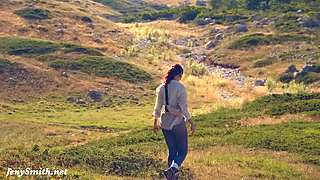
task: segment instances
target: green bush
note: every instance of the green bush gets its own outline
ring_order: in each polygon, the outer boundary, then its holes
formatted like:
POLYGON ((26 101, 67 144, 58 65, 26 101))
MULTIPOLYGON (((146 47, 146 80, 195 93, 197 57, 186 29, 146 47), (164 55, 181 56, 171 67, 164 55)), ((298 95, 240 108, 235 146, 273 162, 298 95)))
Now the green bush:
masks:
POLYGON ((237 40, 236 40, 229 45, 228 48, 231 49, 238 49, 261 45, 278 44, 285 42, 292 41, 304 41, 317 40, 314 38, 305 36, 291 35, 265 35, 262 33, 254 33, 256 34, 252 34, 244 36, 237 40))
POLYGON ((80 60, 74 61, 63 61, 59 60, 51 62, 50 65, 53 68, 59 69, 63 68, 64 69, 79 70, 89 74, 91 74, 102 77, 116 77, 123 80, 130 82, 134 82, 147 81, 152 79, 150 75, 146 72, 131 64, 113 59, 104 57, 93 56, 91 57, 87 57, 80 60))
POLYGON ((260 67, 264 67, 270 65, 272 65, 275 60, 269 59, 261 59, 263 60, 259 60, 255 62, 253 67, 255 68, 260 67))
POLYGON ((72 44, 68 43, 63 45, 64 49, 63 49, 65 53, 74 52, 84 54, 86 54, 94 56, 100 56, 104 55, 98 50, 93 48, 86 47, 78 44, 72 44))
POLYGON ((61 50, 67 53, 73 52, 91 55, 97 56, 101 56, 103 55, 99 50, 82 46, 83 45, 73 44, 63 44, 56 42, 39 39, 26 38, 14 37, 0 37, 0 52, 5 53, 12 55, 37 55, 48 54, 57 51, 61 50))
POLYGON ((311 111, 318 110, 320 109, 320 100, 318 99, 314 99, 312 100, 304 100, 293 102, 288 103, 278 104, 274 106, 270 109, 266 111, 266 113, 267 115, 276 116, 282 115, 287 113, 289 114, 293 114, 298 113, 311 111))
POLYGON ((34 54, 45 54, 53 52, 59 50, 60 46, 59 44, 55 42, 38 39, 25 38, 13 37, 1 37, 0 40, 0 52, 5 53, 7 53, 13 55, 34 54))
POLYGON ((49 19, 51 15, 49 11, 48 10, 38 9, 28 8, 24 8, 26 9, 22 9, 15 11, 15 15, 16 14, 27 19, 49 19))
POLYGON ((279 77, 279 81, 283 83, 288 83, 292 81, 293 79, 294 81, 293 73, 287 73, 289 74, 284 74, 279 77))
POLYGON ((257 147, 270 149, 278 151, 287 151, 297 153, 303 157, 304 161, 308 162, 313 164, 320 165, 320 157, 319 159, 320 151, 320 141, 319 130, 320 122, 293 122, 289 123, 285 123, 274 125, 265 125, 253 126, 249 128, 244 128, 232 134, 227 137, 228 141, 235 144, 239 144, 244 145, 247 147, 257 147))
POLYGON ((16 62, 14 62, 4 59, 0 59, 0 75, 6 72, 9 72, 10 73, 18 70, 19 68, 20 70, 22 65, 16 62))

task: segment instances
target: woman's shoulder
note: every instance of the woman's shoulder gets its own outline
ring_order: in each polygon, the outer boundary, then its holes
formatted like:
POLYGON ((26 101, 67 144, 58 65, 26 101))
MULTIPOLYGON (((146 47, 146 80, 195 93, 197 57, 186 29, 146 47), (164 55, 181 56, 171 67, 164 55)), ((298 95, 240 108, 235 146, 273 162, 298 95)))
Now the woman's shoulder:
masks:
POLYGON ((163 83, 159 85, 156 89, 156 91, 157 93, 163 90, 164 88, 164 84, 163 83))

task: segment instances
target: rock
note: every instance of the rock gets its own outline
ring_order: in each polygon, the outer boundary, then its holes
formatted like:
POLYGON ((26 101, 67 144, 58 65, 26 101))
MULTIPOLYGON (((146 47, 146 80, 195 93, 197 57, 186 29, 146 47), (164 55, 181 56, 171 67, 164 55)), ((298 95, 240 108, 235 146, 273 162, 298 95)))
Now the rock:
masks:
POLYGON ((206 1, 197 0, 196 3, 197 6, 206 6, 206 4, 207 6, 206 1))
POLYGON ((285 72, 286 73, 291 73, 298 72, 298 71, 295 65, 290 65, 285 72))
POLYGON ((303 73, 307 73, 311 71, 312 67, 312 65, 306 65, 304 66, 300 69, 299 74, 303 73))
POLYGON ((294 72, 293 74, 293 78, 295 78, 300 74, 298 72, 294 72))
POLYGON ((261 76, 265 74, 261 71, 259 72, 258 73, 259 76, 261 76))
POLYGON ((97 38, 95 39, 93 39, 93 41, 99 44, 103 44, 103 41, 97 38))
POLYGON ((62 72, 60 76, 63 77, 68 78, 70 76, 66 73, 68 72, 62 72))
POLYGON ((262 25, 268 25, 269 23, 268 19, 266 18, 264 18, 259 21, 262 25))
POLYGON ((85 16, 80 19, 84 22, 91 23, 92 23, 92 19, 88 17, 85 16))
POLYGON ((87 26, 92 29, 94 29, 94 25, 92 23, 88 23, 87 26))
POLYGON ((303 12, 303 10, 300 9, 295 12, 298 14, 304 13, 303 12))
POLYGON ((191 51, 187 49, 183 49, 182 52, 184 54, 190 54, 191 52, 191 51))
POLYGON ((77 98, 74 96, 69 96, 67 99, 67 101, 71 102, 75 102, 77 98))
POLYGON ((205 18, 204 20, 202 19, 197 20, 196 23, 198 26, 201 26, 209 24, 212 22, 211 18, 205 18))
POLYGON ((300 26, 314 28, 315 27, 319 27, 320 26, 320 22, 319 21, 309 20, 303 20, 300 24, 302 25, 300 26))
POLYGON ((90 90, 88 94, 89 97, 95 101, 101 101, 102 99, 102 93, 100 91, 96 90, 90 90))
POLYGON ((83 104, 81 105, 86 104, 86 103, 87 102, 82 99, 78 99, 77 101, 76 99, 76 104, 83 104))
POLYGON ((250 19, 254 20, 258 20, 259 18, 256 14, 252 14, 250 18, 250 19))
POLYGON ((204 46, 206 47, 204 48, 210 49, 214 48, 216 45, 211 41, 207 42, 204 46))
POLYGON ((12 101, 16 103, 21 103, 25 101, 21 100, 14 98, 12 101))
POLYGON ((142 91, 144 91, 144 88, 142 86, 138 86, 138 89, 142 91))
POLYGON ((234 22, 236 20, 234 16, 227 16, 225 20, 228 22, 234 22))
POLYGON ((217 41, 221 41, 219 40, 223 39, 223 35, 220 33, 218 33, 215 37, 216 42, 217 41))
POLYGON ((139 101, 139 99, 133 95, 131 93, 128 97, 128 99, 130 99, 134 101, 139 101))
POLYGON ((241 32, 245 32, 248 31, 248 28, 246 24, 237 24, 235 25, 234 26, 236 34, 237 33, 241 32))
POLYGON ((64 35, 65 33, 66 32, 62 29, 60 29, 55 32, 60 35, 64 35))
POLYGON ((254 26, 257 28, 263 28, 263 25, 259 23, 254 26))
POLYGON ((261 79, 263 80, 256 80, 255 82, 255 86, 265 86, 266 79, 261 79))

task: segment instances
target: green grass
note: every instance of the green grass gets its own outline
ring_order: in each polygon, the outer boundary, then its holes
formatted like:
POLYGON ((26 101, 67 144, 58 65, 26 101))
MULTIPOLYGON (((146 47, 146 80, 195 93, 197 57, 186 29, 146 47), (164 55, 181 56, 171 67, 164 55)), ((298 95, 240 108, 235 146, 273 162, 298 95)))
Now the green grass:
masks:
POLYGON ((253 67, 255 68, 260 67, 264 67, 270 65, 272 65, 273 64, 275 60, 269 59, 261 59, 263 60, 258 60, 254 63, 253 67))
MULTIPOLYGON (((75 147, 61 148, 56 149, 45 144, 30 143, 29 148, 10 146, 10 150, 0 155, 2 167, 12 167, 21 168, 36 165, 40 167, 51 167, 72 169, 76 168, 93 173, 104 174, 106 170, 109 175, 125 177, 152 178, 160 178, 159 172, 165 168, 165 161, 158 158, 159 152, 166 152, 166 146, 162 135, 154 136, 152 132, 152 120, 148 115, 153 106, 147 106, 140 109, 125 108, 119 111, 107 108, 102 110, 88 110, 72 113, 68 109, 77 109, 67 106, 64 112, 60 110, 40 113, 41 109, 33 113, 27 113, 22 110, 14 114, 1 116, 0 121, 10 119, 12 125, 23 120, 27 122, 36 122, 42 124, 63 125, 67 128, 93 125, 115 129, 118 136, 109 137, 75 147), (121 130, 131 130, 130 132, 121 133, 121 130)), ((312 94, 297 94, 269 95, 248 103, 242 109, 221 109, 212 113, 198 116, 193 119, 197 125, 197 131, 195 135, 189 137, 190 150, 203 150, 217 146, 238 144, 247 148, 263 148, 278 151, 286 151, 291 153, 303 163, 307 163, 311 166, 319 166, 320 158, 320 122, 299 122, 295 121, 273 125, 262 125, 246 127, 240 125, 239 120, 264 116, 267 111, 279 105, 289 104, 293 107, 296 103, 319 101, 320 93, 312 94)), ((285 161, 264 157, 246 157, 235 155, 229 156, 216 156, 208 157, 206 163, 213 165, 219 164, 228 167, 236 166, 244 169, 244 173, 251 177, 271 178, 309 179, 291 165, 298 162, 291 162, 289 166, 285 161)), ((191 167, 182 166, 181 171, 181 179, 187 179, 196 178, 191 167)), ((28 108, 18 104, 13 107, 13 109, 21 107, 28 108)), ((85 176, 76 172, 74 173, 81 177, 85 176)), ((318 107, 312 112, 320 111, 318 107)), ((291 111, 285 111, 289 113, 296 113, 291 111)), ((3 133, 13 133, 7 131, 3 133)))
POLYGON ((102 54, 101 52, 95 49, 82 46, 83 45, 71 44, 64 44, 52 41, 48 41, 46 40, 29 38, 11 37, 0 37, 0 52, 2 53, 6 53, 12 55, 39 55, 46 54, 58 51, 64 51, 67 53, 73 52, 91 55, 96 55, 101 56, 102 54))
POLYGON ((228 47, 230 49, 238 49, 252 47, 260 45, 280 44, 284 42, 293 41, 305 41, 316 40, 310 37, 294 35, 266 35, 262 33, 256 33, 254 34, 246 35, 232 42, 228 47))
POLYGON ((27 19, 49 19, 51 17, 51 13, 47 10, 40 9, 28 8, 24 8, 26 9, 21 9, 14 12, 16 14, 27 19))
POLYGON ((103 57, 91 56, 93 57, 87 57, 77 61, 60 61, 58 60, 51 63, 50 66, 57 69, 64 69, 79 70, 84 72, 90 74, 103 77, 116 77, 123 80, 130 82, 142 82, 146 81, 151 80, 151 75, 136 66, 129 63, 124 62, 109 58, 103 57))
POLYGON ((243 128, 235 132, 227 137, 228 141, 235 144, 245 145, 247 147, 257 147, 270 149, 278 151, 287 151, 296 153, 300 155, 304 161, 314 164, 320 165, 320 126, 319 122, 292 122, 288 123, 284 123, 276 125, 263 125, 255 126, 248 128, 243 128))

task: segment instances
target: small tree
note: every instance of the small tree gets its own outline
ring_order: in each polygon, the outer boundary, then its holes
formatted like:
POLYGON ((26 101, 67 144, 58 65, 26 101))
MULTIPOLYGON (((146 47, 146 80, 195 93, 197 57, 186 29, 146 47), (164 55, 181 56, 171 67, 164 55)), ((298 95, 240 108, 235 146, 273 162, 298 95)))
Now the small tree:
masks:
POLYGON ((266 80, 265 84, 269 91, 269 93, 272 93, 273 89, 277 87, 277 83, 274 79, 270 78, 266 80))

